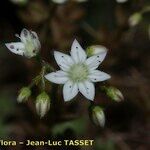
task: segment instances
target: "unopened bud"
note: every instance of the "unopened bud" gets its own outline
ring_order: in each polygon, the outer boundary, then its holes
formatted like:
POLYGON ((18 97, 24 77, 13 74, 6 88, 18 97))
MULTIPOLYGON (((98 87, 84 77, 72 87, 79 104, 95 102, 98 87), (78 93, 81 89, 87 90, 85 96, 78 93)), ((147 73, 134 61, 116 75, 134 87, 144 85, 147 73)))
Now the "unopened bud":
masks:
POLYGON ((107 96, 113 100, 117 102, 119 102, 125 99, 124 98, 124 97, 120 90, 114 87, 109 87, 105 89, 106 91, 107 96))
POLYGON ((107 48, 101 45, 95 45, 88 47, 86 51, 86 52, 88 56, 88 57, 102 53, 107 52, 107 48))
POLYGON ((98 126, 104 127, 105 123, 105 115, 103 109, 99 106, 94 106, 92 109, 92 119, 94 123, 98 126))
POLYGON ((130 26, 134 26, 138 24, 142 19, 142 14, 137 12, 138 13, 135 13, 129 17, 129 24, 130 26))
POLYGON ((26 87, 24 87, 20 90, 17 100, 19 103, 27 101, 31 94, 31 92, 30 88, 26 87))
POLYGON ((50 98, 46 92, 42 92, 41 94, 37 96, 36 103, 36 109, 37 113, 41 118, 45 116, 45 114, 49 111, 50 107, 50 98))

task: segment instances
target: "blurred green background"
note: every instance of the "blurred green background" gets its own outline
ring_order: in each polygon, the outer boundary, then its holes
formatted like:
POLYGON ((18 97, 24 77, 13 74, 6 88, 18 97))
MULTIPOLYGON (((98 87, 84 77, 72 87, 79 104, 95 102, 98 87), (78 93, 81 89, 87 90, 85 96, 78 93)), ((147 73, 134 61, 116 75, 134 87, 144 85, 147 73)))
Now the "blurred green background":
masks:
MULTIPOLYGON (((61 5, 57 5, 48 0, 30 0, 23 4, 15 4, 7 0, 2 0, 0 6, 0 139, 7 139, 21 141, 28 139, 37 140, 45 140, 49 139, 53 140, 72 139, 94 139, 95 143, 93 147, 62 147, 61 150, 129 150, 148 150, 150 146, 150 119, 150 53, 150 26, 149 22, 150 18, 150 6, 148 0, 129 0, 124 3, 119 3, 114 0, 90 0, 85 3, 68 2, 61 5), (35 59, 29 59, 13 54, 7 50, 4 43, 18 40, 13 36, 24 28, 31 29, 38 33, 42 45, 41 54, 43 59, 57 67, 53 57, 53 50, 60 50, 69 53, 71 44, 74 38, 78 39, 84 48, 91 45, 105 45, 109 50, 107 57, 100 67, 113 77, 107 83, 121 90, 125 98, 123 102, 117 103, 112 101, 100 93, 98 89, 95 100, 95 104, 104 106, 106 117, 106 124, 104 128, 96 127, 90 120, 88 113, 89 102, 80 96, 71 103, 64 103, 61 92, 61 87, 55 87, 58 96, 51 95, 52 101, 50 112, 42 119, 37 116, 34 104, 38 89, 33 88, 33 95, 27 103, 23 104, 18 104, 16 98, 20 88, 29 84, 33 78, 40 72, 40 66, 36 63, 35 59), (140 14, 140 19, 132 16, 136 13, 140 14)), ((22 150, 31 149, 42 150, 49 149, 51 150, 60 149, 60 147, 27 147, 19 145, 15 147, 4 147, 0 146, 0 149, 14 150, 22 150)))

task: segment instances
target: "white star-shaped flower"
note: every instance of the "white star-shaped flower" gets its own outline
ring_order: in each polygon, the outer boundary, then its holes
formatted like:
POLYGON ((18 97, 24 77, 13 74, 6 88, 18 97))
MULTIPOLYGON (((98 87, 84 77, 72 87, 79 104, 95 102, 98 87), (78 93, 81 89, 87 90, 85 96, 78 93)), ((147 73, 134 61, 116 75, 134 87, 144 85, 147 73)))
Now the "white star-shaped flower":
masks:
POLYGON ((37 32, 31 31, 26 30, 28 29, 23 29, 21 32, 20 37, 19 35, 15 35, 22 41, 18 42, 14 42, 8 43, 5 44, 8 49, 13 53, 24 56, 30 58, 36 56, 39 51, 41 47, 41 45, 37 34, 35 33, 37 32))
POLYGON ((57 63, 61 69, 61 70, 54 72, 45 75, 45 78, 50 81, 57 84, 64 84, 63 89, 63 96, 65 101, 69 101, 75 97, 78 93, 79 92, 83 94, 86 98, 90 100, 94 100, 95 94, 95 90, 94 83, 92 82, 97 82, 104 81, 110 78, 110 75, 98 70, 96 70, 101 63, 104 59, 106 55, 107 51, 107 50, 102 53, 92 56, 88 58, 85 52, 80 45, 77 40, 74 40, 74 41, 71 48, 71 53, 70 51, 71 56, 65 54, 57 51, 54 52, 54 56, 57 63))

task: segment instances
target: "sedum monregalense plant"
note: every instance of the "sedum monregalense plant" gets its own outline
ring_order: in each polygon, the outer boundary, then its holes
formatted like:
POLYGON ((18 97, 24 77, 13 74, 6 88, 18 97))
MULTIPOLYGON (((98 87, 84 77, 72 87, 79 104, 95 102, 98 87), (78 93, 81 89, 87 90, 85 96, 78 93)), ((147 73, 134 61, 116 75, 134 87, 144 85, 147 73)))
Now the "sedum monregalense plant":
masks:
MULTIPOLYGON (((24 102, 28 100, 32 93, 32 86, 40 86, 40 93, 37 97, 35 103, 37 113, 42 119, 45 115, 50 109, 51 100, 53 100, 48 93, 49 93, 46 88, 46 82, 47 80, 53 83, 59 84, 63 84, 63 97, 65 102, 69 101, 76 97, 79 92, 87 99, 92 103, 90 103, 93 109, 90 109, 92 115, 91 116, 94 123, 103 127, 105 122, 105 116, 103 110, 100 106, 95 106, 93 102, 95 97, 95 82, 102 82, 110 79, 110 75, 102 71, 98 70, 99 65, 102 63, 106 56, 107 52, 107 48, 101 45, 94 45, 89 47, 85 50, 83 49, 77 40, 74 40, 71 48, 70 55, 68 55, 58 51, 54 51, 54 57, 57 63, 60 68, 58 71, 54 71, 53 67, 49 64, 45 62, 42 58, 36 60, 41 61, 41 65, 42 67, 40 73, 34 78, 29 86, 23 87, 20 91, 17 99, 19 103, 24 102)), ((20 36, 16 35, 20 41, 16 42, 6 43, 6 47, 13 53, 29 58, 36 57, 40 58, 40 51, 41 45, 38 36, 36 32, 27 30, 28 29, 22 29, 20 36)), ((115 101, 120 101, 116 98, 124 97, 119 90, 113 87, 101 86, 100 91, 105 92, 106 96, 107 96, 113 100, 115 95, 115 101)), ((49 83, 52 88, 53 84, 49 83)))

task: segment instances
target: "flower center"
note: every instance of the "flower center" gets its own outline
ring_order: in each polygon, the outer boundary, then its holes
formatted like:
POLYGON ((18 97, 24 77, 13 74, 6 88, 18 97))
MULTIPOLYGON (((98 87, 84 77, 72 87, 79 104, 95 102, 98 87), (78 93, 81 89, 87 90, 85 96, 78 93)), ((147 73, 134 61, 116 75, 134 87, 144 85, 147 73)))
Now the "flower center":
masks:
POLYGON ((31 57, 36 55, 36 53, 35 48, 32 40, 28 40, 27 38, 25 45, 26 53, 27 58, 28 56, 31 57))
POLYGON ((79 64, 75 64, 71 66, 69 72, 68 71, 69 77, 73 82, 81 82, 87 79, 89 73, 87 65, 86 65, 82 63, 77 63, 79 64))

